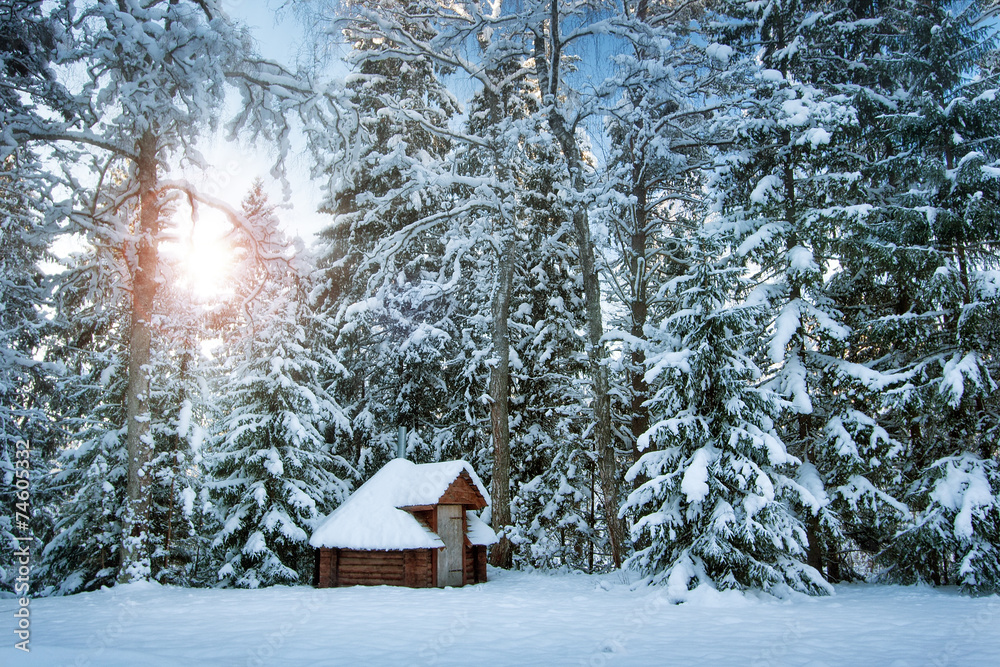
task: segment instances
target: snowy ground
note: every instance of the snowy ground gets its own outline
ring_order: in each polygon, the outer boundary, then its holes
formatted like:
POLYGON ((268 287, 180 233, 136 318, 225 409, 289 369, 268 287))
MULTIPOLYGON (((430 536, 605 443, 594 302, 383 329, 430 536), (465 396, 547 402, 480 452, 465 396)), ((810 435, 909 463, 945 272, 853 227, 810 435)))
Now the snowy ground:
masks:
POLYGON ((281 587, 258 590, 195 590, 139 584, 61 598, 37 599, 31 602, 31 654, 15 650, 12 617, 16 601, 0 599, 0 665, 142 666, 181 665, 553 665, 882 665, 1000 665, 1000 597, 969 599, 952 590, 841 584, 834 597, 785 600, 697 591, 684 605, 670 605, 663 588, 630 589, 617 575, 591 576, 490 571, 490 583, 458 589, 420 590, 387 587, 314 590, 309 587, 281 587))

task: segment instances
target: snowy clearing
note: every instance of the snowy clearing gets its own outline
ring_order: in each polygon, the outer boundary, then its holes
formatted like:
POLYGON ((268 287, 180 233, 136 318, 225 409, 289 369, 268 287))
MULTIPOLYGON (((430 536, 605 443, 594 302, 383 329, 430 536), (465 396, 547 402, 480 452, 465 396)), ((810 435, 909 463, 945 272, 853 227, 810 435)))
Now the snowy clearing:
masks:
MULTIPOLYGON (((35 599, 31 604, 31 654, 15 650, 10 629, 0 655, 2 665, 144 666, 177 665, 812 665, 1000 665, 1000 597, 968 598, 951 589, 838 584, 835 597, 811 598, 799 595, 790 600, 698 590, 686 604, 670 605, 664 587, 633 590, 617 575, 558 575, 490 570, 490 583, 457 589, 411 589, 388 587, 317 589, 304 586, 246 590, 189 589, 138 584, 60 598, 35 599)), ((0 600, 4 628, 10 628, 15 599, 0 600)))

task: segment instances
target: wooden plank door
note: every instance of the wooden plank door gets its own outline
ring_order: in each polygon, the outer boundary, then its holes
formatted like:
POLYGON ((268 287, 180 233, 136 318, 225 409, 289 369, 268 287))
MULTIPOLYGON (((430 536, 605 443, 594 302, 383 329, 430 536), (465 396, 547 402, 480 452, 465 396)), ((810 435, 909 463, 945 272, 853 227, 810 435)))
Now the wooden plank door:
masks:
POLYGON ((461 586, 464 582, 464 561, 463 556, 464 534, 464 507, 460 505, 441 504, 437 509, 437 533, 445 545, 444 549, 439 550, 438 560, 438 586, 461 586))

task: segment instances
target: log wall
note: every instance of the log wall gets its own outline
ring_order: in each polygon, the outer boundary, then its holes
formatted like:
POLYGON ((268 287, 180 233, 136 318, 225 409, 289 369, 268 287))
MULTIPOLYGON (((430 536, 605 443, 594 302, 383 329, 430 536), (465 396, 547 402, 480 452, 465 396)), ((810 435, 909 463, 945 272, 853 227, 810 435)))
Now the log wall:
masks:
POLYGON ((487 581, 487 573, 486 569, 487 561, 487 547, 484 545, 467 545, 465 548, 465 566, 464 580, 466 585, 479 583, 483 583, 487 581))
POLYGON ((358 551, 341 549, 338 571, 338 586, 365 585, 404 585, 404 556, 402 551, 358 551))
POLYGON ((430 587, 434 585, 432 565, 432 549, 420 549, 400 551, 362 551, 343 549, 330 549, 324 548, 319 550, 317 569, 317 586, 321 588, 342 586, 365 585, 387 585, 417 587, 430 587))
POLYGON ((474 583, 483 583, 487 581, 487 547, 484 545, 473 545, 474 561, 473 571, 474 575, 474 583))
POLYGON ((435 583, 432 554, 434 550, 427 549, 423 550, 409 550, 405 552, 404 561, 405 586, 422 588, 427 587, 434 587, 435 583))

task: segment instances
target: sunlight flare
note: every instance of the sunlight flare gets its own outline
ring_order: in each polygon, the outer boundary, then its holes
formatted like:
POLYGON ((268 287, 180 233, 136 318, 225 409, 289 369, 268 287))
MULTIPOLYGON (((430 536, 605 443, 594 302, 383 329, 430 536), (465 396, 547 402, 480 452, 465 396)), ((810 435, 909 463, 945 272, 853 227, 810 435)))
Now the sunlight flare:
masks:
POLYGON ((195 221, 190 214, 183 216, 180 225, 178 243, 179 256, 177 282, 178 286, 191 292, 200 301, 219 299, 232 292, 233 269, 235 260, 233 249, 227 238, 230 227, 224 217, 218 212, 203 208, 195 221))

